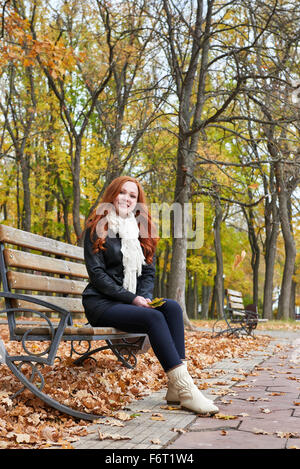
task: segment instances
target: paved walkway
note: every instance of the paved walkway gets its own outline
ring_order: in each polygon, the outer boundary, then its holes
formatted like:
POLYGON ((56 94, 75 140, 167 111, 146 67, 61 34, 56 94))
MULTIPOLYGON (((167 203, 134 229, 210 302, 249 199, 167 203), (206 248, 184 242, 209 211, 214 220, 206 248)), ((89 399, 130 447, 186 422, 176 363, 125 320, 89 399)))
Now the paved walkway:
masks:
POLYGON ((124 412, 135 417, 125 422, 123 427, 111 426, 111 420, 98 423, 90 427, 89 434, 72 445, 76 449, 105 449, 117 454, 117 450, 134 450, 145 449, 171 451, 205 449, 279 449, 300 448, 300 333, 291 331, 265 331, 256 333, 272 335, 273 338, 265 351, 253 351, 245 359, 227 360, 216 363, 213 368, 223 370, 219 378, 204 379, 211 385, 204 393, 215 401, 219 408, 219 414, 214 417, 200 417, 190 412, 179 409, 169 409, 163 400, 165 389, 155 393, 142 400, 133 402, 124 412), (276 345, 285 345, 284 349, 276 345), (107 439, 108 433, 112 437, 107 439))

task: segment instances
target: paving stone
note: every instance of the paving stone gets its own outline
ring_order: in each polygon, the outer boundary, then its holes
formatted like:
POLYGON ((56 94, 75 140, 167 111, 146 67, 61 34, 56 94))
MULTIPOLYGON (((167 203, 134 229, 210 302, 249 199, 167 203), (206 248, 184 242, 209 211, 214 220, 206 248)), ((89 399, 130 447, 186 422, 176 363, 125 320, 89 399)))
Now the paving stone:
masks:
POLYGON ((175 442, 168 446, 168 449, 183 449, 187 448, 192 449, 285 449, 286 439, 282 439, 274 436, 266 435, 257 435, 249 432, 245 432, 234 430, 228 430, 225 435, 222 431, 192 432, 180 436, 175 442))
MULTIPOLYGON (((296 407, 293 412, 293 417, 295 417, 300 418, 300 408, 298 407, 296 407)), ((300 423, 299 421, 299 425, 300 427, 300 423)))
POLYGON ((241 418, 233 419, 235 420, 227 419, 229 420, 223 419, 212 418, 200 417, 202 418, 197 418, 197 420, 192 423, 189 427, 189 431, 198 431, 215 430, 225 428, 225 429, 230 428, 238 428, 242 420, 241 418))
POLYGON ((284 432, 299 433, 299 439, 300 437, 300 423, 298 419, 289 415, 288 411, 280 411, 268 416, 268 418, 260 418, 250 417, 244 418, 239 427, 239 431, 254 431, 254 429, 260 429, 270 433, 279 432, 284 432))

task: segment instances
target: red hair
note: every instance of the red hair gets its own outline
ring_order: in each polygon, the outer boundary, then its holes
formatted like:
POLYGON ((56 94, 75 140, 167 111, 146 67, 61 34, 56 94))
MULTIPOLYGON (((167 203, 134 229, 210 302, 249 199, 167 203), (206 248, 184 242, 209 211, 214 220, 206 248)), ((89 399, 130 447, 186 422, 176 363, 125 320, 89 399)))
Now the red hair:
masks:
POLYGON ((140 183, 135 178, 128 176, 120 176, 113 180, 106 189, 98 206, 94 209, 89 218, 86 225, 86 228, 91 228, 91 238, 92 240, 95 232, 98 236, 93 246, 94 248, 94 253, 105 249, 104 245, 108 227, 108 222, 104 226, 104 230, 100 232, 96 229, 98 224, 101 220, 107 214, 107 210, 102 213, 98 210, 101 204, 112 204, 121 191, 122 186, 129 181, 135 183, 138 189, 138 193, 137 204, 138 208, 135 212, 135 216, 138 218, 140 233, 139 240, 144 252, 144 254, 147 264, 151 264, 153 260, 154 255, 159 238, 156 234, 156 229, 151 219, 151 215, 147 207, 146 196, 140 183))

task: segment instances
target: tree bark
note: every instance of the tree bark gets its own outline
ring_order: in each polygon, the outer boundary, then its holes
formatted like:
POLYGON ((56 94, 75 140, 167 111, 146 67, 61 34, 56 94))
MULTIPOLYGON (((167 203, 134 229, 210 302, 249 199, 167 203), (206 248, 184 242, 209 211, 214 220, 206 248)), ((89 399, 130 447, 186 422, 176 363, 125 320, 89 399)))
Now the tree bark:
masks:
POLYGON ((265 249, 264 247, 265 255, 265 271, 264 286, 263 309, 263 318, 272 319, 273 315, 272 311, 273 303, 273 282, 276 254, 277 240, 279 232, 279 214, 277 204, 276 205, 277 197, 274 185, 274 172, 271 166, 270 171, 269 182, 271 195, 268 195, 268 186, 266 178, 264 178, 265 193, 267 196, 265 200, 265 249))
POLYGON ((215 217, 213 229, 214 231, 214 242, 216 258, 216 270, 214 290, 215 294, 216 307, 218 316, 222 318, 223 308, 223 300, 224 296, 223 291, 223 258, 221 242, 221 231, 222 215, 223 217, 221 204, 219 198, 215 197, 215 217))
POLYGON ((210 300, 212 287, 209 285, 202 285, 202 298, 201 317, 203 319, 208 319, 209 308, 209 304, 210 300))
MULTIPOLYGON (((258 305, 259 291, 258 287, 259 285, 259 276, 260 254, 260 249, 257 236, 255 230, 255 225, 254 223, 255 217, 253 208, 251 206, 248 210, 243 206, 243 212, 247 222, 248 228, 248 236, 249 242, 251 249, 251 256, 252 278, 252 283, 253 287, 252 288, 253 303, 257 306, 258 305)), ((253 197, 251 192, 252 191, 248 190, 249 200, 252 201, 253 197)))
POLYGON ((294 272, 296 255, 296 249, 292 229, 290 215, 290 209, 289 205, 290 201, 290 195, 284 183, 282 164, 277 163, 275 167, 275 172, 278 191, 279 209, 279 214, 282 233, 284 239, 285 257, 284 270, 282 278, 281 288, 278 307, 278 315, 280 318, 287 319, 289 318, 291 293, 292 293, 292 277, 294 272))

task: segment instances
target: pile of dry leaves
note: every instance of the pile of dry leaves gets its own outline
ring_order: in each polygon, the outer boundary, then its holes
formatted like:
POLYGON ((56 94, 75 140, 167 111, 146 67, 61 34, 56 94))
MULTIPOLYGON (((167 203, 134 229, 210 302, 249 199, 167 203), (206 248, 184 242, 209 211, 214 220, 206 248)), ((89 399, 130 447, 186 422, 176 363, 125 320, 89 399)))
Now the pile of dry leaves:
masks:
MULTIPOLYGON (((138 356, 138 364, 134 370, 126 369, 109 350, 98 354, 98 363, 91 361, 83 366, 75 366, 69 356, 71 344, 63 343, 59 349, 60 360, 56 360, 53 367, 44 367, 42 372, 45 379, 44 391, 59 401, 79 410, 117 419, 121 411, 133 400, 140 399, 166 385, 166 376, 152 351, 138 356)), ((11 396, 21 385, 5 365, 0 365, 0 448, 44 448, 56 446, 60 448, 69 448, 79 437, 88 434, 90 423, 84 420, 79 421, 50 408, 26 390, 12 401, 11 396)), ((190 362, 189 369, 194 378, 206 378, 203 370, 214 363, 227 358, 245 357, 249 351, 265 348, 270 339, 266 336, 235 338, 221 337, 212 339, 210 332, 186 331, 186 354, 190 362)), ((5 343, 9 351, 14 351, 21 346, 16 343, 5 343)), ((5 342, 7 334, 5 326, 0 326, 0 335, 5 342)))

